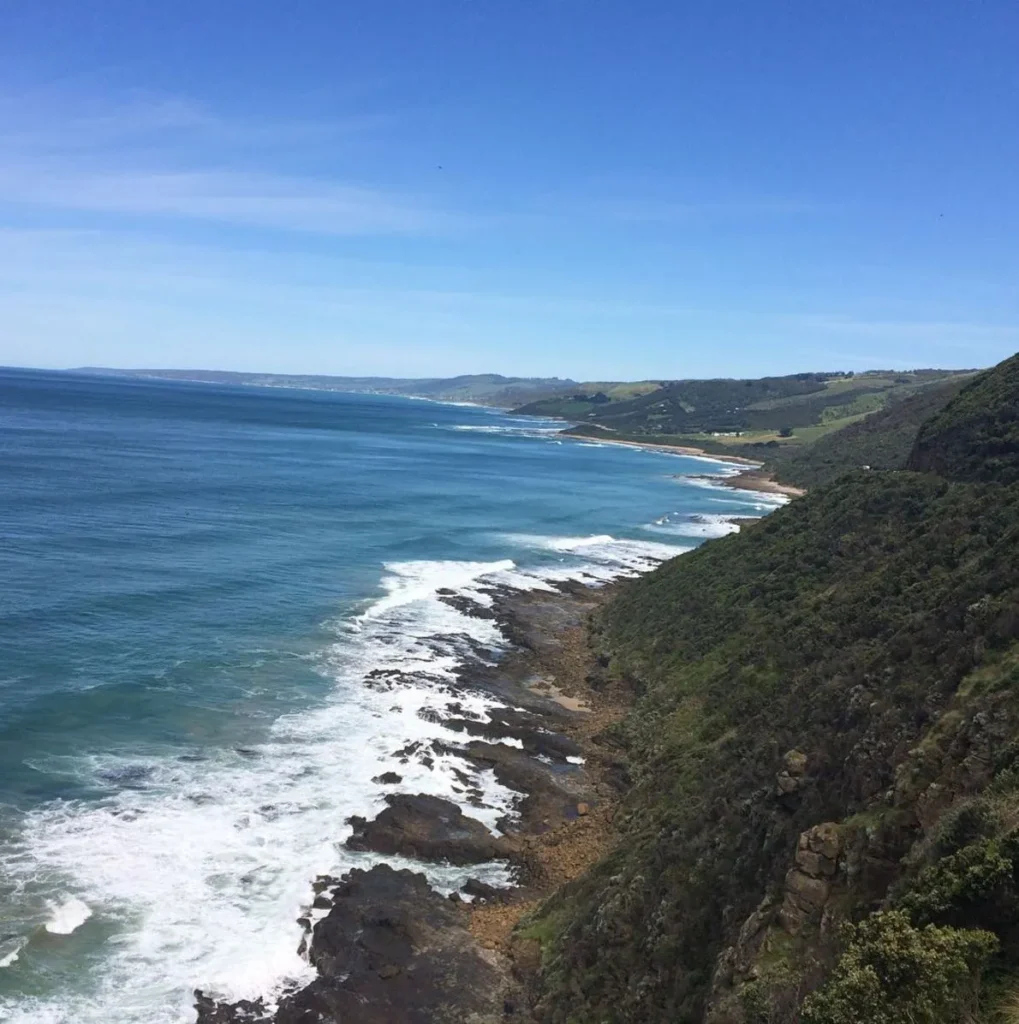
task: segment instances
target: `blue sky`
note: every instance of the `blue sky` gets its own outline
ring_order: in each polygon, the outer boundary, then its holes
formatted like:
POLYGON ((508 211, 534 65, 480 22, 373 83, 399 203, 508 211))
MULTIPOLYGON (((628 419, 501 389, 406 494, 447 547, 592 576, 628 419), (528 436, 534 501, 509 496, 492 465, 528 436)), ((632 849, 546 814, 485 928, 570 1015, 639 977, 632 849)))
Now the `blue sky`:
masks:
POLYGON ((495 372, 603 379, 754 375, 816 369, 988 365, 1019 349, 1019 5, 1012 0, 410 0, 176 0, 172 5, 122 0, 7 0, 0 37, 0 363, 59 367, 89 364, 401 375, 495 372))

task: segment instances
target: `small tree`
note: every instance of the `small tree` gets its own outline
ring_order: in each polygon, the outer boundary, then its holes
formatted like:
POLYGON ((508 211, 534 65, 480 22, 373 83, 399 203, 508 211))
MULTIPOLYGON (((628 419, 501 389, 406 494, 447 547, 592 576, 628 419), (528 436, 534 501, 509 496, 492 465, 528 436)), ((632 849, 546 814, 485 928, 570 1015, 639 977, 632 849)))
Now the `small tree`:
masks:
POLYGON ((930 926, 915 929, 904 910, 877 912, 855 927, 849 929, 849 944, 826 985, 804 1002, 802 1017, 804 1024, 948 1024, 957 1024, 964 1012, 974 1006, 978 993, 979 972, 984 960, 997 949, 997 938, 987 931, 930 926))
POLYGON ((784 438, 788 438, 793 436, 793 427, 785 426, 780 429, 777 436, 784 438))

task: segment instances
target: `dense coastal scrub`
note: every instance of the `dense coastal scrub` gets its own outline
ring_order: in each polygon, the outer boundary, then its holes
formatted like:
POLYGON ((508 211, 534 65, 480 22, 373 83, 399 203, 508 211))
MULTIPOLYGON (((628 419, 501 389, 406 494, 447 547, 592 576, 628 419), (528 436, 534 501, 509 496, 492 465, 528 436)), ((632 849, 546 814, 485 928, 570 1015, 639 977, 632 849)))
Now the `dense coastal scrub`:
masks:
POLYGON ((891 401, 882 409, 840 429, 826 434, 809 444, 780 447, 746 448, 745 454, 762 458, 768 470, 785 483, 808 489, 829 483, 845 472, 865 467, 878 470, 905 469, 921 426, 945 407, 966 383, 967 377, 952 377, 923 388, 902 399, 891 401))
POLYGON ((620 842, 597 867, 553 896, 528 923, 528 934, 543 940, 537 1014, 547 1024, 707 1021, 717 1024, 821 1024, 989 1021, 1019 998, 1019 487, 1014 472, 1019 444, 1019 356, 969 383, 924 426, 908 462, 923 473, 896 469, 849 472, 739 534, 707 545, 628 585, 598 618, 595 641, 616 677, 628 680, 639 695, 633 712, 605 740, 626 753, 632 785, 620 817, 620 842))
POLYGON ((1013 358, 1000 365, 993 373, 984 375, 961 392, 957 400, 923 425, 909 463, 911 469, 937 473, 950 479, 1011 484, 1019 481, 1019 403, 1015 398, 1019 393, 1019 361, 1013 358))

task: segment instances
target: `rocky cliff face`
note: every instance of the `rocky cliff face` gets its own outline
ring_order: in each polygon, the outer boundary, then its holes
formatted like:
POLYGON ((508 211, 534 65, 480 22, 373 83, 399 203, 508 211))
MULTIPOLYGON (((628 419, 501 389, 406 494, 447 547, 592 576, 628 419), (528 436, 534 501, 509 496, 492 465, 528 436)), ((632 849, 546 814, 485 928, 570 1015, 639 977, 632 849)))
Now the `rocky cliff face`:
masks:
POLYGON ((797 501, 740 535, 716 541, 628 586, 601 618, 601 643, 615 670, 641 688, 639 704, 619 733, 635 785, 626 803, 620 845, 598 867, 548 901, 537 918, 545 934, 538 1017, 549 1024, 704 1021, 714 1024, 825 1024, 987 1021, 1019 993, 1019 489, 1012 476, 1011 434, 1019 405, 1019 358, 970 384, 921 434, 911 465, 939 472, 858 473, 797 501))

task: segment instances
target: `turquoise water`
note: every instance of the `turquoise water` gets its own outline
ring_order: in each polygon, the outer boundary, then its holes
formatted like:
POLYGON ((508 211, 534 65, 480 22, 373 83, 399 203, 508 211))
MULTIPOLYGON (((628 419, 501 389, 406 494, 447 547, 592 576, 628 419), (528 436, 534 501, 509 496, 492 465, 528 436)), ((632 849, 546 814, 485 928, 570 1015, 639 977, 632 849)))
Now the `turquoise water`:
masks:
MULTIPOLYGON (((485 598, 484 586, 540 587, 567 576, 596 582, 648 570, 663 559, 730 529, 726 515, 763 515, 771 500, 682 478, 726 469, 709 461, 556 438, 557 425, 483 409, 385 397, 211 386, 0 370, 0 1019, 37 1024, 168 1024, 191 1020, 191 990, 197 986, 227 997, 251 997, 306 974, 295 919, 307 903, 311 878, 361 861, 336 846, 346 835, 345 817, 380 807, 380 788, 371 781, 407 741, 446 735, 420 713, 445 704, 445 687, 468 658, 496 656, 503 639, 491 621, 463 616, 436 598, 441 587, 485 598), (364 685, 373 668, 402 672, 391 691, 364 685)), ((404 789, 452 796, 454 757, 434 767, 404 766, 404 789)), ((514 801, 493 779, 480 777, 491 825, 514 801)), ((434 869, 435 885, 456 885, 456 871, 434 869)))

